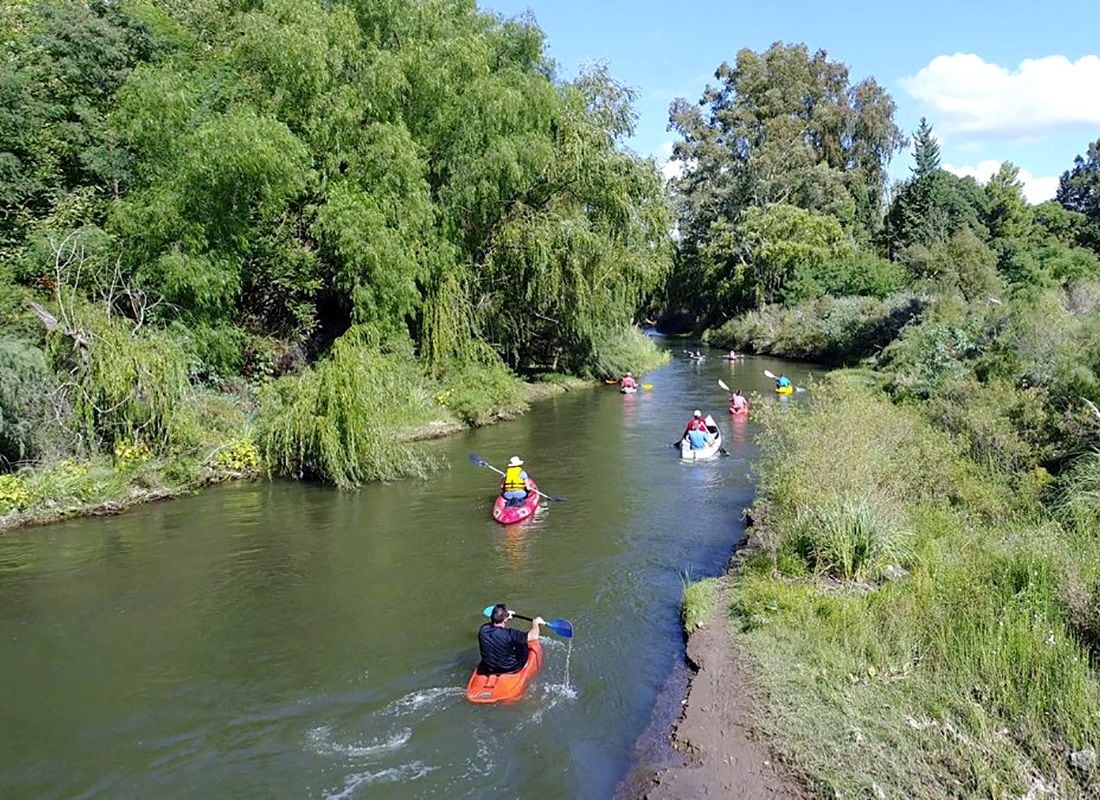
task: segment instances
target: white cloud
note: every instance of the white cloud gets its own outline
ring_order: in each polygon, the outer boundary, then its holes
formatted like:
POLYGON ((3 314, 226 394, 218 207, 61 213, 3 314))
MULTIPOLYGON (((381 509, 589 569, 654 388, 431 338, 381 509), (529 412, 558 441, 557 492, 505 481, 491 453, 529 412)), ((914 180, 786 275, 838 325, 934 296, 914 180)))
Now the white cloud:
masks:
MULTIPOLYGON (((1036 176, 1024 169, 1019 170, 1019 179, 1023 184, 1023 193, 1028 202, 1034 204, 1040 203, 1053 198, 1057 190, 1059 182, 1059 176, 1036 176)), ((985 184, 999 169, 1003 162, 996 160, 984 160, 973 166, 965 166, 957 167, 947 164, 943 164, 943 169, 961 177, 973 177, 980 183, 985 184)))
POLYGON ((903 79, 900 84, 908 93, 928 106, 932 123, 948 131, 1016 138, 1038 135, 1077 126, 1100 124, 1100 56, 1086 55, 1073 62, 1061 54, 1023 61, 1013 70, 986 61, 976 54, 939 55, 914 75, 903 79))
POLYGON ((658 162, 660 171, 666 183, 672 180, 682 177, 684 170, 684 162, 680 160, 672 158, 673 146, 673 142, 669 141, 661 144, 658 148, 654 155, 658 162))

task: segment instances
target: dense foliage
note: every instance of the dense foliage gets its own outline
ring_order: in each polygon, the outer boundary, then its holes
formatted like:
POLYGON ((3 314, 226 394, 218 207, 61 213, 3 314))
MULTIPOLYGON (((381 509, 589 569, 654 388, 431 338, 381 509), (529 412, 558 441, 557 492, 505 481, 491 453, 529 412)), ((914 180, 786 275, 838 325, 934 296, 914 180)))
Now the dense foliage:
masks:
MULTIPOLYGON (((43 418, 43 399, 26 396, 47 361, 60 386, 48 403, 76 451, 109 451, 120 438, 140 439, 160 453, 175 446, 173 416, 201 386, 234 387, 304 370, 302 387, 335 396, 326 356, 351 328, 355 332, 334 359, 359 364, 390 356, 414 371, 425 388, 440 381, 456 396, 492 377, 490 399, 466 398, 458 415, 482 421, 502 405, 516 405, 517 384, 505 370, 559 370, 591 375, 607 365, 644 368, 632 322, 642 303, 661 284, 671 257, 669 212, 656 166, 620 146, 634 124, 633 93, 596 65, 571 82, 558 81, 534 22, 481 13, 472 0, 338 1, 29 0, 0 9, 0 256, 0 335, 6 337, 0 369, 17 372, 3 397, 0 454, 11 462, 36 456, 27 432, 43 418)), ((324 458, 292 468, 345 482, 376 474, 352 453, 341 468, 324 458)), ((275 405, 263 418, 309 403, 302 396, 287 406, 277 391, 259 393, 275 405)), ((342 427, 344 408, 318 399, 327 426, 342 427)), ((304 453, 331 436, 318 430, 290 447, 304 453)))
POLYGON ((684 176, 672 183, 680 240, 662 324, 698 332, 724 347, 860 367, 814 387, 813 404, 763 408, 755 539, 760 551, 734 583, 731 613, 771 702, 763 724, 815 789, 827 796, 1096 796, 1100 688, 1095 670, 1100 653, 1100 562, 1096 534, 1100 499, 1100 140, 1062 176, 1056 201, 1028 204, 1017 167, 1007 161, 985 184, 943 170, 933 126, 923 118, 912 137, 912 173, 887 192, 882 175, 899 142, 889 98, 871 80, 850 88, 845 68, 801 47, 777 44, 763 54, 741 51, 734 66, 722 65, 697 106, 679 100, 670 110, 684 176))

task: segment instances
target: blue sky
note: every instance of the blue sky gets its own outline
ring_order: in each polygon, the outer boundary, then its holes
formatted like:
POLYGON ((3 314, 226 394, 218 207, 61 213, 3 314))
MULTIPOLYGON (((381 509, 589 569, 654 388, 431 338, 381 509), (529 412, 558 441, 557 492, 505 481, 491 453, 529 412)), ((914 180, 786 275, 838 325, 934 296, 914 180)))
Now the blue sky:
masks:
MULTIPOLYGON (((512 17, 530 10, 546 34, 549 52, 564 79, 572 78, 585 61, 607 61, 615 78, 638 89, 638 131, 630 145, 639 152, 661 156, 675 137, 666 130, 668 102, 679 95, 695 101, 721 61, 733 61, 739 48, 766 49, 773 41, 802 42, 848 64, 853 82, 872 75, 890 92, 898 106, 897 123, 910 133, 922 114, 928 116, 940 139, 945 167, 984 179, 1004 159, 1020 166, 1031 200, 1052 196, 1058 177, 1100 132, 1100 46, 1096 0, 1021 1, 942 0, 920 3, 791 0, 776 2, 689 0, 676 4, 646 0, 479 0, 480 8, 512 17)), ((909 156, 897 155, 890 171, 897 177, 908 173, 909 156)))

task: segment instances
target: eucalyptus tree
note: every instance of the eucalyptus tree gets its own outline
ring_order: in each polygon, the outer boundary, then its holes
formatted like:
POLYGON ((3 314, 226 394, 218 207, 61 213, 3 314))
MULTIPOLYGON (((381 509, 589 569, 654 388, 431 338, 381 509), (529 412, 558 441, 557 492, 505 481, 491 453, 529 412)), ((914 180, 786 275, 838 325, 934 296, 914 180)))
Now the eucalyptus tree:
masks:
POLYGON ((763 53, 742 49, 733 64, 723 63, 714 74, 719 84, 707 87, 697 104, 678 98, 670 107, 670 127, 682 137, 674 146, 673 155, 685 164, 685 173, 674 185, 680 218, 681 246, 670 299, 673 307, 687 308, 696 320, 728 313, 737 307, 716 309, 711 294, 725 273, 713 259, 717 242, 750 208, 781 204, 833 218, 851 239, 867 241, 879 226, 888 162, 904 140, 894 120, 895 103, 872 77, 852 84, 846 64, 830 60, 823 49, 811 54, 805 45, 776 43, 763 53))

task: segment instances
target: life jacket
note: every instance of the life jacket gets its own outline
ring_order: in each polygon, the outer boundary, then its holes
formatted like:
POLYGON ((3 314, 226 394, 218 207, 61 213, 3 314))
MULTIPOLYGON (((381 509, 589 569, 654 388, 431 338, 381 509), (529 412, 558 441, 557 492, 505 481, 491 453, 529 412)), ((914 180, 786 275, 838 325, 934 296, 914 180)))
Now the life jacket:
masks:
POLYGON ((522 476, 523 470, 522 466, 514 466, 506 469, 505 475, 502 484, 502 491, 526 491, 526 483, 522 476))

